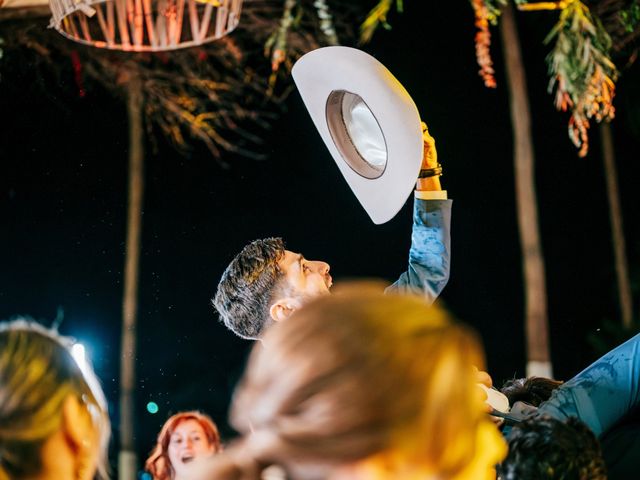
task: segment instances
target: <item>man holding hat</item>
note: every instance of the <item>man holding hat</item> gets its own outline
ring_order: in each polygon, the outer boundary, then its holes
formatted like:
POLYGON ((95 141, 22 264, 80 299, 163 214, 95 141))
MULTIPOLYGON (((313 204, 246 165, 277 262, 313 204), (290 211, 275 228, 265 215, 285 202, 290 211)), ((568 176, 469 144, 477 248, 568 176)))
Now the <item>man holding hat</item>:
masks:
MULTIPOLYGON (((414 189, 414 208, 409 267, 386 291, 404 291, 422 294, 432 302, 439 295, 449 279, 451 202, 440 184, 441 166, 438 162, 435 142, 420 119, 415 105, 404 88, 382 64, 364 52, 346 47, 327 47, 307 53, 295 64, 292 72, 299 91, 319 132, 343 176, 374 223, 383 223, 394 217, 414 189)), ((286 250, 280 237, 251 241, 231 262, 221 277, 213 303, 225 325, 240 337, 257 340, 271 323, 284 320, 309 299, 329 293, 332 283, 328 263, 308 260, 303 255, 286 250)))
MULTIPOLYGON (((285 249, 282 239, 278 237, 252 241, 233 259, 223 274, 213 302, 224 324, 237 335, 246 339, 258 339, 272 322, 284 320, 307 300, 316 296, 329 293, 332 283, 328 263, 308 260, 301 255, 285 249)), ((425 131, 423 174, 437 173, 437 175, 418 178, 415 191, 412 238, 408 270, 385 291, 404 291, 422 292, 427 299, 434 300, 439 295, 449 278, 451 200, 447 200, 447 193, 441 189, 439 176, 443 170, 438 164, 434 139, 425 131)))

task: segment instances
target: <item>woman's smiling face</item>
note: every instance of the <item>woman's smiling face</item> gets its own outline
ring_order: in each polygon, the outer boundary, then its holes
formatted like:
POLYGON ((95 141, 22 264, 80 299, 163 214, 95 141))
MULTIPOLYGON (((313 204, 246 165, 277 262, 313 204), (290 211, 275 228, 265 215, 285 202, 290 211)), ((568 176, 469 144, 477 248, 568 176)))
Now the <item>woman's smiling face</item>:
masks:
POLYGON ((185 470, 190 462, 199 457, 212 455, 215 451, 215 446, 210 443, 203 428, 197 420, 189 419, 179 423, 172 434, 169 441, 168 452, 169 459, 177 477, 185 470))

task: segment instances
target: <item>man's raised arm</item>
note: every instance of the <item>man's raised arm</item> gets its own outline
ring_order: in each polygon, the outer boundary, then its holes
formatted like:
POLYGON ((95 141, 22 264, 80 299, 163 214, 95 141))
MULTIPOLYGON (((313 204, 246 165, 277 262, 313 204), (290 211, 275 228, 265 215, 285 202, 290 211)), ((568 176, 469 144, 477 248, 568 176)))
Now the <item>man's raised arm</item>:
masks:
POLYGON ((431 301, 435 300, 448 282, 450 269, 450 225, 452 201, 447 199, 447 192, 441 189, 440 178, 443 169, 438 162, 435 141, 428 131, 427 126, 423 124, 424 153, 422 165, 415 192, 411 246, 409 254, 409 269, 393 284, 385 292, 403 291, 421 294, 431 301))

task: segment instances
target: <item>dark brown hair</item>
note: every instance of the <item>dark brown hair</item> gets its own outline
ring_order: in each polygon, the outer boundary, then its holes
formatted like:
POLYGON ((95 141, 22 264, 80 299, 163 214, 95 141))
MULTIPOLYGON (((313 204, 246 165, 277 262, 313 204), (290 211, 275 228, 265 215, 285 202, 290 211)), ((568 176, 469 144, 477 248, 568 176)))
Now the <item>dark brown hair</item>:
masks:
POLYGON ((237 335, 246 339, 258 339, 271 321, 269 310, 280 279, 282 275, 278 267, 278 262, 283 258, 285 251, 284 244, 281 238, 268 238, 260 240, 256 240, 245 246, 242 250, 231 262, 223 274, 218 286, 213 302, 224 324, 237 335))
POLYGON ((573 416, 563 421, 545 415, 541 415, 526 420, 513 427, 508 438, 509 448, 508 456, 498 468, 499 477, 503 480, 607 480, 607 474, 599 443, 594 434, 585 424, 573 416))
POLYGON ((522 401, 537 407, 543 402, 549 399, 553 391, 560 386, 564 382, 543 377, 538 377, 535 376, 527 378, 521 378, 509 380, 504 383, 500 390, 509 400, 509 404, 512 405, 516 402, 522 401))

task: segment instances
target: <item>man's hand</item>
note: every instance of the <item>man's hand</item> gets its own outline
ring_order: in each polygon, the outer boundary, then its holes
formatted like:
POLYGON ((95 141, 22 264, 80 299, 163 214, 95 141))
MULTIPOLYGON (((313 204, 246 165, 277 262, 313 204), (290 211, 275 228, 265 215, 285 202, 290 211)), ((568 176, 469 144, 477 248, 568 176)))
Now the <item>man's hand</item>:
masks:
MULTIPOLYGON (((438 158, 435 144, 435 140, 429 133, 427 125, 422 121, 423 135, 423 158, 422 160, 421 169, 429 169, 438 167, 438 158)), ((438 191, 442 190, 439 176, 432 176, 434 177, 418 178, 416 186, 416 190, 421 191, 438 191)))
MULTIPOLYGON (((490 376, 487 372, 483 371, 479 371, 477 367, 473 366, 473 370, 475 373, 476 379, 476 383, 484 386, 487 388, 492 388, 492 380, 490 376)), ((479 387, 478 389, 478 393, 483 402, 487 401, 488 396, 486 390, 479 387)), ((492 408, 488 403, 484 403, 484 407, 488 414, 492 411, 492 408)))
POLYGON ((427 127, 426 123, 422 122, 423 138, 423 158, 421 168, 422 169, 436 168, 438 164, 437 159, 437 152, 435 144, 435 140, 430 134, 427 127))
POLYGON ((492 388, 492 379, 488 373, 484 371, 479 371, 475 366, 473 367, 476 373, 476 382, 484 385, 488 388, 492 388))
MULTIPOLYGON (((492 380, 489 374, 484 371, 480 371, 474 366, 473 368, 476 374, 476 381, 478 384, 490 389, 492 388, 492 380)), ((488 396, 486 391, 482 388, 477 388, 480 392, 481 397, 484 403, 484 408, 487 413, 492 413, 493 407, 487 403, 488 396)), ((501 426, 504 421, 504 419, 492 416, 491 415, 491 419, 497 427, 501 426)))

